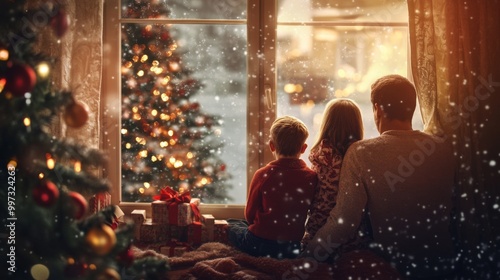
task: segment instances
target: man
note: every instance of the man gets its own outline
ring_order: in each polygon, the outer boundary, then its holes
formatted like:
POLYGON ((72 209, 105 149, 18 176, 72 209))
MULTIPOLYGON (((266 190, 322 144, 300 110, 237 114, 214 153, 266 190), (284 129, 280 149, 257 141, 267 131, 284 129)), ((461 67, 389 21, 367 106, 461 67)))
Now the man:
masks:
POLYGON ((412 119, 416 104, 416 94, 414 86, 404 77, 397 75, 390 75, 381 78, 372 85, 371 99, 373 107, 375 124, 381 135, 375 138, 356 142, 347 151, 341 171, 337 204, 332 210, 326 223, 317 233, 301 255, 324 261, 342 245, 354 237, 364 215, 367 215, 372 228, 373 242, 369 245, 371 249, 392 263, 404 277, 413 278, 438 277, 449 274, 453 271, 453 248, 450 227, 454 173, 453 155, 450 147, 443 139, 412 129, 412 119))

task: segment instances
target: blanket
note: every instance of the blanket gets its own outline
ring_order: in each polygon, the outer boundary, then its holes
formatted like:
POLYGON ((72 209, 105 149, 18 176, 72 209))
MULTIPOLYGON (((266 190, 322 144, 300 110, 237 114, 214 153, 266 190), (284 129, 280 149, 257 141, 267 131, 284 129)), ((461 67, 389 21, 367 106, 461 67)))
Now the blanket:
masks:
POLYGON ((194 251, 187 252, 179 257, 168 257, 151 250, 142 250, 135 248, 134 254, 136 258, 151 256, 168 259, 171 270, 167 279, 192 280, 198 279, 245 280, 256 279, 260 280, 279 279, 403 279, 398 272, 382 259, 369 251, 353 251, 345 254, 336 260, 334 264, 319 263, 311 259, 287 259, 281 260, 265 257, 254 257, 241 252, 227 245, 215 242, 211 242, 202 245, 194 251))

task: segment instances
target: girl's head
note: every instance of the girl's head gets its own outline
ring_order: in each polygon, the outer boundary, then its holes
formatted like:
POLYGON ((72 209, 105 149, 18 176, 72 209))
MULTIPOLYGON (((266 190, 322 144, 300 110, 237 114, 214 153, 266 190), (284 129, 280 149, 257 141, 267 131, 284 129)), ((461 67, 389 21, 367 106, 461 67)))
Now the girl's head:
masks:
POLYGON ((314 151, 323 139, 333 146, 340 154, 344 155, 351 143, 363 139, 363 127, 361 113, 357 104, 352 100, 344 98, 338 98, 328 102, 325 108, 319 134, 317 139, 311 150, 314 151))

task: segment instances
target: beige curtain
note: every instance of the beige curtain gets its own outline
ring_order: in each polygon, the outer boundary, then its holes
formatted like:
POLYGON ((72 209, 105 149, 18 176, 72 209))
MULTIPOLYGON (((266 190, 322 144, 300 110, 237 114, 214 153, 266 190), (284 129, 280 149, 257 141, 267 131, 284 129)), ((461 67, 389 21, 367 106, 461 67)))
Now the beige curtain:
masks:
POLYGON ((453 143, 457 162, 457 186, 456 201, 457 225, 455 229, 462 254, 476 266, 472 270, 498 271, 500 223, 499 215, 500 195, 500 40, 500 0, 408 0, 411 58, 411 68, 417 91, 426 130, 433 133, 442 133, 453 143))
MULTIPOLYGON (((103 13, 103 0, 81 0, 77 1, 57 0, 55 3, 61 6, 68 15, 70 20, 70 26, 62 38, 56 38, 51 27, 43 28, 38 47, 41 51, 55 58, 56 62, 52 67, 51 77, 56 89, 70 90, 78 100, 84 102, 89 108, 89 119, 86 125, 77 129, 67 127, 62 119, 57 120, 53 123, 52 130, 55 135, 71 138, 90 147, 99 148, 100 138, 99 108, 101 93, 103 13)), ((36 6, 42 5, 47 1, 37 0, 30 0, 29 5, 36 6)))

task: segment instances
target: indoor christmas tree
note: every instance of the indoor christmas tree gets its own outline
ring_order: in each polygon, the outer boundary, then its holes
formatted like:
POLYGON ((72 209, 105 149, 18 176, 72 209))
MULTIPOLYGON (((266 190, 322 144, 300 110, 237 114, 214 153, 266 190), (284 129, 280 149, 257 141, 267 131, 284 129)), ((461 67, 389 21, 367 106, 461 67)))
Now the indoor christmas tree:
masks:
MULTIPOLYGON (((67 126, 77 128, 83 126, 88 118, 87 108, 68 91, 54 90, 50 70, 55 60, 42 52, 37 51, 37 34, 52 30, 56 40, 65 34, 69 25, 69 17, 54 1, 33 1, 28 7, 25 0, 0 2, 0 104, 0 203, 2 227, 0 238, 0 247, 3 275, 10 279, 120 279, 120 275, 135 275, 141 278, 155 279, 165 275, 168 267, 165 261, 149 258, 134 260, 131 247, 132 225, 127 222, 118 224, 115 218, 115 207, 111 206, 95 214, 89 212, 87 198, 110 189, 107 181, 95 175, 95 170, 104 166, 105 158, 101 152, 71 140, 59 138, 51 132, 52 121, 61 116, 67 126)), ((44 40, 51 38, 44 35, 44 40)))
MULTIPOLYGON (((221 203, 228 201, 227 191, 230 186, 225 182, 229 177, 224 163, 219 157, 223 145, 220 136, 221 119, 216 116, 203 113, 198 102, 193 102, 191 98, 198 92, 202 85, 191 77, 191 71, 184 67, 169 25, 160 23, 142 24, 128 23, 123 25, 122 32, 122 169, 123 201, 151 201, 153 195, 158 194, 160 189, 168 186, 180 192, 189 191, 192 197, 200 198, 202 202, 221 203)), ((156 19, 167 18, 169 13, 165 1, 129 1, 122 11, 125 18, 156 19)))

